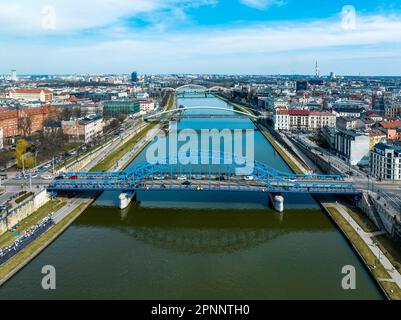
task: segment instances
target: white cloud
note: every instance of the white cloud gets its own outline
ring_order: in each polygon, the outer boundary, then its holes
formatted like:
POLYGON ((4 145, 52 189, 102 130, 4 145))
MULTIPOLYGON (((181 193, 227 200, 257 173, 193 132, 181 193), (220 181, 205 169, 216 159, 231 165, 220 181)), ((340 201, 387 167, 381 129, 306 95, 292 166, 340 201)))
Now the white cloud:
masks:
POLYGON ((260 10, 265 9, 273 5, 282 5, 284 1, 280 0, 240 0, 243 4, 253 8, 260 9, 260 10))
POLYGON ((56 28, 55 32, 67 32, 99 27, 115 24, 125 18, 132 17, 145 17, 146 15, 155 14, 161 10, 172 10, 172 14, 184 15, 182 8, 213 4, 216 0, 34 0, 19 0, 11 2, 4 0, 0 0, 0 29, 2 33, 7 32, 12 32, 13 34, 32 35, 44 31, 42 27, 43 19, 46 19, 46 14, 42 9, 49 6, 54 7, 56 15, 56 28))
POLYGON ((254 73, 299 72, 300 67, 313 69, 314 60, 325 61, 329 70, 348 69, 351 74, 356 66, 380 73, 395 72, 394 61, 401 59, 401 16, 359 16, 357 28, 353 30, 345 30, 342 26, 340 18, 307 22, 286 22, 261 24, 244 27, 209 29, 195 29, 176 32, 163 31, 137 30, 115 27, 109 29, 93 39, 84 43, 67 41, 57 45, 48 42, 41 45, 33 42, 9 43, 0 53, 0 60, 9 61, 11 65, 7 70, 13 67, 31 72, 50 72, 128 72, 127 68, 134 67, 145 72, 246 72, 254 73), (374 64, 381 59, 380 65, 374 64))

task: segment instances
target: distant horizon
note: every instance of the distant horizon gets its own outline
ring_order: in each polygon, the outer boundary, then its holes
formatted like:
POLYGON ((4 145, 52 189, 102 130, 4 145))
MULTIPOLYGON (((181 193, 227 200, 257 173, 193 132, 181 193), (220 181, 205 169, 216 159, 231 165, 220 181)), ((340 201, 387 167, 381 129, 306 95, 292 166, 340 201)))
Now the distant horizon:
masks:
MULTIPOLYGON (((192 76, 234 76, 265 77, 303 77, 319 79, 319 78, 323 79, 329 77, 331 74, 317 76, 312 74, 252 74, 240 73, 236 74, 222 73, 142 73, 138 72, 138 76, 169 76, 173 75, 192 76)), ((128 73, 29 73, 19 74, 17 71, 17 76, 23 77, 32 76, 59 76, 57 77, 66 76, 130 76, 132 72, 128 73)), ((334 73, 335 77, 349 77, 356 78, 360 77, 389 78, 401 78, 401 74, 399 75, 381 75, 377 74, 373 75, 369 75, 359 74, 361 75, 347 74, 348 75, 338 74, 334 73)), ((1 77, 8 77, 12 73, 7 73, 5 74, 0 74, 1 77)))

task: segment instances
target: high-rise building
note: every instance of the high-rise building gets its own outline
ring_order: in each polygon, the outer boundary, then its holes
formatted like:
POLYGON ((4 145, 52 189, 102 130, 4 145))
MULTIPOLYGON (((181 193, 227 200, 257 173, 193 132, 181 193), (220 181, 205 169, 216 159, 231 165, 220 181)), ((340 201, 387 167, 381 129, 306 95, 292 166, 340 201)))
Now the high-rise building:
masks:
POLYGON ((14 70, 11 70, 11 75, 10 80, 13 81, 18 81, 16 70, 12 69, 14 70))
POLYGON ((318 61, 316 61, 315 66, 315 77, 318 78, 320 77, 320 69, 318 65, 318 61))
POLYGON ((138 80, 137 72, 133 71, 135 72, 132 72, 131 77, 131 81, 133 82, 137 82, 138 80))

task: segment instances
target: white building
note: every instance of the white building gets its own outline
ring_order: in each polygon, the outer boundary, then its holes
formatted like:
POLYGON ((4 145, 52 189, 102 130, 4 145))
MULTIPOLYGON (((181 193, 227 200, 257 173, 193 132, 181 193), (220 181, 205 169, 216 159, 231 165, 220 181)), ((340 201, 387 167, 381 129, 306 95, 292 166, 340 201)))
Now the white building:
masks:
POLYGON ((14 82, 18 81, 17 74, 16 70, 12 70, 11 73, 11 75, 10 80, 14 82))
POLYGON ((370 175, 374 177, 382 180, 395 181, 401 181, 401 147, 399 147, 382 143, 377 143, 370 153, 370 175))
POLYGON ((139 101, 140 105, 140 114, 142 115, 146 114, 155 110, 155 102, 152 100, 141 100, 139 101))
POLYGON ((9 94, 10 98, 14 99, 30 101, 38 101, 45 102, 53 99, 53 95, 52 91, 45 89, 14 89, 9 92, 9 94))
POLYGON ((136 98, 137 96, 137 100, 145 100, 149 99, 149 94, 145 92, 139 92, 138 94, 137 92, 136 98))
POLYGON ((338 156, 343 159, 347 161, 352 165, 367 165, 369 162, 370 138, 368 133, 359 132, 351 130, 346 131, 338 130, 335 136, 334 146, 338 156))
POLYGON ((268 97, 266 103, 266 108, 270 110, 282 109, 286 109, 289 107, 289 103, 287 99, 281 98, 274 98, 268 97))
POLYGON ((319 130, 326 126, 331 127, 336 127, 336 116, 329 112, 314 112, 307 110, 290 110, 282 109, 277 111, 273 117, 274 127, 277 130, 295 131, 296 130, 319 130))

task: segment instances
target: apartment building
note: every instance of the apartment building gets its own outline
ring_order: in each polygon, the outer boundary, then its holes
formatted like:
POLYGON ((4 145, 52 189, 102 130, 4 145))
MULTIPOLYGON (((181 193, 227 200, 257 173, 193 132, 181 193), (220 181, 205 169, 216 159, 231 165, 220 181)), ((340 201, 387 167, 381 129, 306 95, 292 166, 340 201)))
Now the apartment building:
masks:
POLYGON ((44 102, 49 101, 53 99, 53 95, 52 91, 45 89, 14 89, 9 92, 9 94, 10 98, 14 99, 30 101, 39 101, 44 102))
POLYGON ((396 146, 383 143, 379 143, 374 147, 370 153, 370 175, 378 179, 390 181, 401 181, 401 147, 396 146))
POLYGON ((141 100, 139 101, 140 105, 140 114, 142 115, 146 114, 155 110, 155 102, 152 100, 141 100))
POLYGON ((326 126, 331 127, 336 127, 336 116, 329 112, 317 112, 306 110, 289 110, 281 109, 276 111, 275 115, 273 116, 274 128, 277 130, 295 131, 298 130, 319 130, 326 126))
POLYGON ((335 134, 334 144, 334 148, 337 152, 337 156, 347 161, 352 165, 364 165, 368 164, 369 160, 370 140, 369 134, 364 132, 360 132, 352 130, 342 131, 344 130, 337 130, 335 134))
POLYGON ((82 118, 78 119, 70 120, 61 122, 61 126, 63 134, 67 136, 70 141, 77 141, 87 143, 91 141, 96 137, 103 133, 103 117, 96 115, 92 115, 90 116, 86 116, 82 118))

